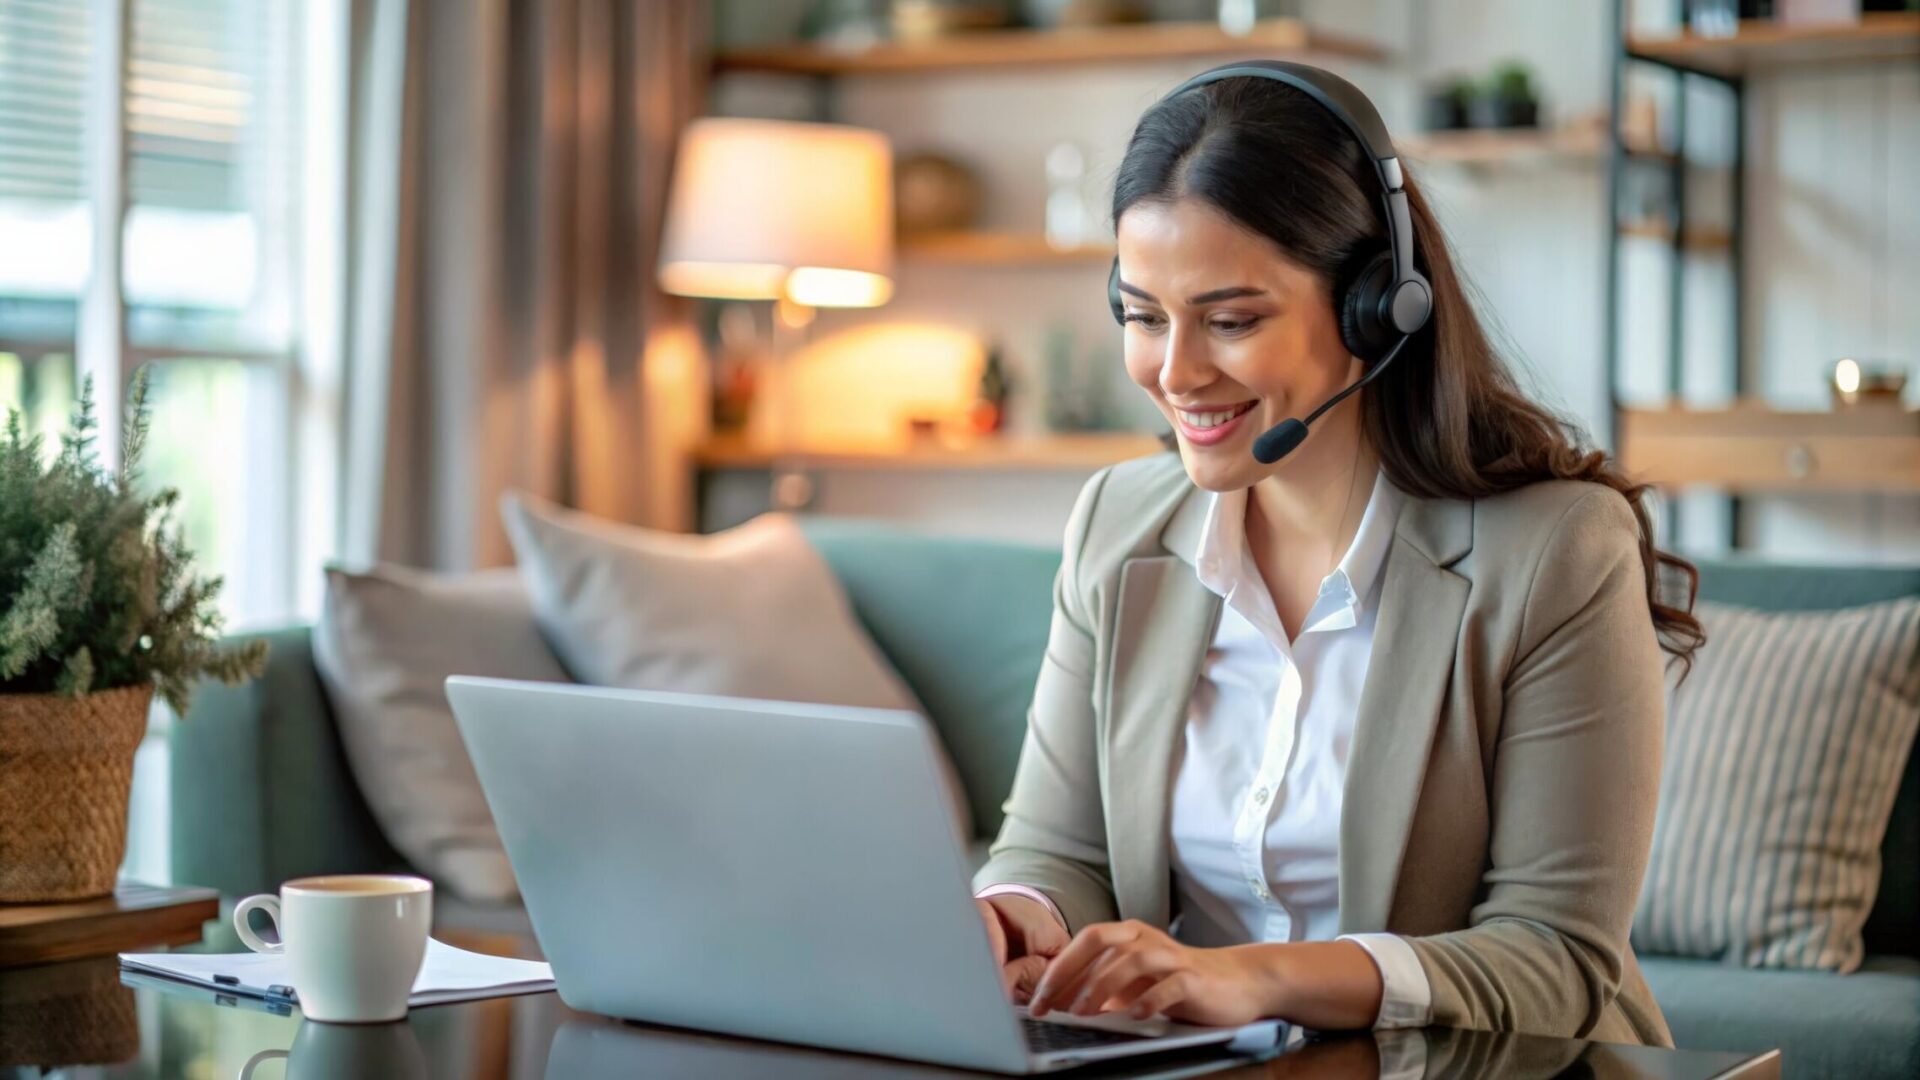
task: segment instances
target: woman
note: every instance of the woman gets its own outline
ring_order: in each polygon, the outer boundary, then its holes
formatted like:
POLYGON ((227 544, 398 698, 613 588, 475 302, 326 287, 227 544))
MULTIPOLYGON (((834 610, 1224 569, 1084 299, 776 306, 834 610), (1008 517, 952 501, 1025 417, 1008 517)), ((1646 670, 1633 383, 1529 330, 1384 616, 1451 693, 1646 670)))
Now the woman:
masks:
POLYGON ((1301 90, 1266 78, 1228 77, 1170 95, 1141 118, 1118 174, 1113 204, 1127 371, 1173 426, 1177 451, 1112 467, 1090 480, 1069 518, 1048 647, 1003 828, 974 885, 1011 997, 1033 1011, 1118 1012, 1221 1025, 1277 1016, 1314 1029, 1446 1025, 1670 1046, 1670 1036, 1627 942, 1654 821, 1663 725, 1663 649, 1684 665, 1700 642, 1688 564, 1654 549, 1641 489, 1519 390, 1487 339, 1424 198, 1406 182, 1415 263, 1431 285, 1431 315, 1377 379, 1315 420, 1310 437, 1272 466, 1254 458, 1258 435, 1330 398, 1367 370, 1341 327, 1340 299, 1386 243, 1381 174, 1347 122, 1301 90), (1687 580, 1685 609, 1661 602, 1662 563, 1687 580))

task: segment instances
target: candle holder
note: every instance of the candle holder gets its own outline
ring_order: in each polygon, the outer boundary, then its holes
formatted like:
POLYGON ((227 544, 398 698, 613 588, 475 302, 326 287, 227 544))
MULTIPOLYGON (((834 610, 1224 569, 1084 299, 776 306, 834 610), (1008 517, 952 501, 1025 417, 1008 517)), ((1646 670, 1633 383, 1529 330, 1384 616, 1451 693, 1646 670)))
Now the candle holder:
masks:
POLYGON ((1830 381, 1833 403, 1836 408, 1848 408, 1866 405, 1872 406, 1899 405, 1908 380, 1908 373, 1895 365, 1884 363, 1864 363, 1852 358, 1842 358, 1833 365, 1830 381))

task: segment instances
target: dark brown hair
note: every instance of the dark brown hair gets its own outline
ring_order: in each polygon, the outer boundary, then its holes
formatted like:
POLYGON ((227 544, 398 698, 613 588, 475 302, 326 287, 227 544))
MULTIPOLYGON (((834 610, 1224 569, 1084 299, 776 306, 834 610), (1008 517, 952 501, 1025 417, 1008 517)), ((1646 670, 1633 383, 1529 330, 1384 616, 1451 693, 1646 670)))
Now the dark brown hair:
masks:
MULTIPOLYGON (((1647 485, 1632 482, 1603 451, 1588 446, 1576 424, 1524 396, 1478 318, 1439 225, 1412 176, 1405 184, 1415 231, 1415 261, 1434 288, 1434 316, 1389 369, 1359 393, 1365 431, 1394 486, 1418 497, 1477 499, 1553 478, 1601 483, 1624 496, 1635 516, 1648 601, 1660 646, 1687 667, 1705 636, 1692 612, 1698 573, 1689 562, 1655 547, 1645 497, 1647 485), (1680 607, 1663 602, 1663 567, 1684 589, 1680 607)), ((1266 236, 1295 261, 1321 275, 1337 297, 1353 269, 1387 245, 1377 173, 1364 151, 1339 121, 1299 90, 1272 80, 1232 77, 1189 90, 1151 107, 1136 127, 1116 176, 1112 222, 1136 202, 1200 198, 1256 234, 1266 236)))

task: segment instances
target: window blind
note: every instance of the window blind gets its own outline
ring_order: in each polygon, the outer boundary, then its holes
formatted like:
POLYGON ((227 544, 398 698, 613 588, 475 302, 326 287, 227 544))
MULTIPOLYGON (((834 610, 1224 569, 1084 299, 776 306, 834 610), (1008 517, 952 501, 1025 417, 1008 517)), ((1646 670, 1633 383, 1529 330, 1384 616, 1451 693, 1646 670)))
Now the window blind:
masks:
POLYGON ((280 136, 280 111, 273 108, 270 80, 262 69, 273 58, 266 25, 278 5, 249 0, 133 0, 125 90, 130 204, 217 211, 249 210, 258 202, 259 186, 282 178, 270 149, 280 136))
POLYGON ((84 124, 88 60, 92 45, 91 5, 81 0, 0 0, 0 198, 72 203, 85 197, 84 124))

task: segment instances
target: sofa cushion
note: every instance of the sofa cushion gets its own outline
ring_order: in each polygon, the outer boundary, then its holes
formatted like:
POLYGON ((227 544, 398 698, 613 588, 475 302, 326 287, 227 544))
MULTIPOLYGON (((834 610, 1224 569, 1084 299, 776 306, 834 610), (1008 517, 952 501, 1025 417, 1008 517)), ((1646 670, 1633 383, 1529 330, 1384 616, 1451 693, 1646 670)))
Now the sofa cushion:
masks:
MULTIPOLYGON (((501 501, 502 514, 542 631, 575 680, 600 686, 921 712, 914 695, 858 622, 841 585, 790 515, 771 513, 716 535, 688 536, 610 522, 524 495, 508 494, 501 501)), ((957 831, 972 817, 949 755, 940 754, 938 783, 952 806, 957 831)))
POLYGON ((935 536, 862 520, 807 517, 799 519, 806 535, 841 581, 855 612, 894 667, 908 680, 946 744, 970 798, 976 837, 997 835, 1026 727, 1026 715, 1047 643, 1052 607, 1052 580, 1061 560, 1057 549, 1003 542, 935 536))
POLYGON ((517 897, 517 887, 485 799, 445 695, 444 680, 455 674, 555 682, 566 681, 567 675, 539 635, 524 586, 513 569, 447 575, 381 565, 363 573, 329 567, 325 605, 313 641, 315 664, 327 692, 356 781, 387 836, 418 870, 454 894, 476 901, 503 901, 517 897))
POLYGON ((918 703, 852 616, 844 594, 789 515, 767 514, 710 537, 669 533, 605 521, 521 494, 502 498, 502 514, 542 630, 576 681, 590 685, 719 694, 877 708, 915 708, 918 703))
MULTIPOLYGON (((1697 560, 1700 599, 1768 611, 1834 610, 1898 598, 1920 596, 1920 566, 1822 565, 1790 565, 1749 554, 1697 560)), ((1920 957, 1920 752, 1910 752, 1904 777, 1891 814, 1881 849, 1881 877, 1877 896, 1863 934, 1867 953, 1920 957)))
POLYGON ((1845 1076, 1851 1080, 1920 1077, 1920 959, 1870 955, 1856 973, 1738 969, 1707 960, 1641 956, 1641 969, 1667 1020, 1677 1046, 1685 1049, 1747 1051, 1781 1048, 1785 1077, 1845 1076))
POLYGON ((1903 598, 1831 612, 1763 612, 1702 602, 1696 610, 1708 638, 1689 677, 1671 692, 1659 811, 1643 891, 1632 931, 1637 948, 1656 953, 1721 959, 1751 967, 1853 969, 1864 955, 1861 933, 1878 886, 1880 849, 1920 714, 1920 598, 1903 598))

